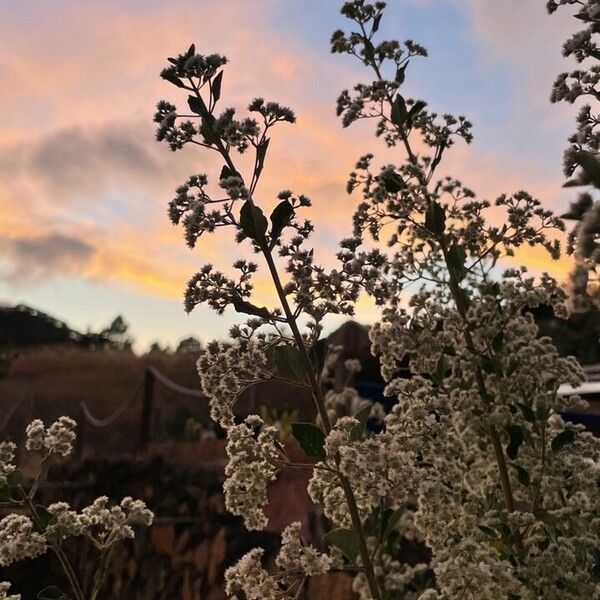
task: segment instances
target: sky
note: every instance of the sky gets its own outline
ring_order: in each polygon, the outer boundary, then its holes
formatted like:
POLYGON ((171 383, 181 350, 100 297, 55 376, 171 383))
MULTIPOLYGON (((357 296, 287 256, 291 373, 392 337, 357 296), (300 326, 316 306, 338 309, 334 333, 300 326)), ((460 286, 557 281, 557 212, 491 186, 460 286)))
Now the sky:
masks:
MULTIPOLYGON (((331 31, 345 27, 338 0, 19 0, 0 1, 0 303, 27 303, 81 330, 104 328, 116 314, 123 314, 140 351, 155 340, 171 345, 190 334, 205 341, 225 335, 236 315, 218 316, 201 306, 188 315, 182 310, 185 284, 206 261, 226 271, 240 251, 228 234, 204 237, 193 252, 185 244, 182 231, 168 222, 167 205, 175 190, 190 174, 217 171, 221 164, 194 147, 174 153, 154 140, 153 112, 159 98, 185 107, 185 97, 158 76, 168 56, 180 54, 194 41, 200 53, 220 52, 230 59, 224 75, 222 102, 241 109, 256 95, 293 107, 298 123, 279 127, 272 140, 258 196, 268 207, 282 188, 309 195, 313 199, 314 242, 325 263, 334 254, 338 241, 350 234, 352 210, 360 198, 344 193, 347 176, 359 156, 367 152, 382 153, 382 144, 372 136, 372 123, 343 130, 334 112, 338 92, 362 80, 365 74, 356 60, 328 52, 331 31)), ((553 77, 570 66, 560 53, 562 42, 577 25, 566 10, 549 17, 541 0, 390 0, 380 31, 383 38, 413 39, 426 46, 431 57, 412 64, 406 84, 407 95, 422 97, 437 111, 464 114, 475 124, 473 145, 457 144, 448 156, 445 168, 486 199, 525 188, 552 210, 564 211, 573 195, 562 187, 562 151, 574 125, 575 107, 548 103, 553 77)), ((569 258, 551 264, 542 254, 529 253, 522 258, 531 267, 564 278, 569 269, 569 258)), ((258 301, 273 302, 268 282, 261 274, 257 281, 258 301)), ((367 323, 377 315, 367 301, 360 302, 357 319, 367 323)))

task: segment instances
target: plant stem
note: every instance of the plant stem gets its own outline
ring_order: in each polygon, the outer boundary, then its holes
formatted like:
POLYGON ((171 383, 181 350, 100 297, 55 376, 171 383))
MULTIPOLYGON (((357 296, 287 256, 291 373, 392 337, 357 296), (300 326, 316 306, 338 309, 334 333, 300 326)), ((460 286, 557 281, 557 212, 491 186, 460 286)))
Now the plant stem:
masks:
MULTIPOLYGON (((453 270, 449 265, 447 244, 441 235, 437 237, 446 263, 449 276, 449 286, 455 305, 463 323, 463 335, 467 349, 474 358, 479 358, 471 333, 462 296, 460 285, 453 270)), ((489 424, 488 433, 491 439, 499 472, 501 485, 507 510, 514 513, 515 507, 513 494, 505 457, 498 432, 494 424, 489 424)), ((485 405, 489 408, 489 396, 481 368, 478 363, 475 367, 475 375, 478 392, 485 405)))
MULTIPOLYGON (((322 421, 326 433, 330 432, 332 427, 327 411, 318 374, 315 372, 296 321, 296 317, 290 307, 285 293, 272 255, 272 251, 265 242, 259 245, 268 266, 278 297, 297 346, 300 352, 309 381, 310 389, 319 415, 322 421)), ((369 554, 357 504, 351 485, 347 478, 342 475, 338 474, 348 506, 354 531, 358 538, 361 557, 370 592, 374 600, 382 599, 371 559, 369 554)), ((223 144, 220 138, 216 136, 215 144, 217 150, 221 155, 230 169, 237 172, 228 150, 223 144)), ((210 113, 201 95, 199 88, 190 80, 194 92, 199 101, 203 119, 210 113)), ((252 192, 258 181, 254 178, 250 188, 252 192)), ((339 469, 339 456, 335 456, 335 462, 339 469)), ((253 203, 251 195, 247 201, 253 203)))
POLYGON ((85 596, 80 586, 75 573, 66 555, 60 546, 56 545, 52 545, 51 547, 59 561, 63 570, 69 581, 72 590, 77 600, 85 600, 85 596))
MULTIPOLYGON (((330 432, 332 427, 327 411, 319 378, 312 364, 296 322, 296 318, 292 312, 283 289, 279 275, 270 250, 264 247, 262 250, 270 272, 283 310, 299 350, 308 376, 312 394, 319 415, 323 423, 326 433, 330 432)), ((375 574, 372 560, 369 554, 357 504, 351 484, 345 476, 338 474, 349 509, 353 529, 357 536, 359 543, 360 554, 371 595, 376 600, 381 600, 381 595, 375 574)), ((339 456, 335 457, 336 464, 339 468, 339 456)))
MULTIPOLYGON (((77 600, 85 600, 85 596, 78 581, 77 577, 66 555, 58 543, 54 543, 49 545, 50 547, 57 557, 73 591, 77 600)), ((26 493, 22 486, 19 486, 19 490, 31 514, 33 520, 36 526, 41 526, 42 522, 40 517, 30 495, 26 493)))

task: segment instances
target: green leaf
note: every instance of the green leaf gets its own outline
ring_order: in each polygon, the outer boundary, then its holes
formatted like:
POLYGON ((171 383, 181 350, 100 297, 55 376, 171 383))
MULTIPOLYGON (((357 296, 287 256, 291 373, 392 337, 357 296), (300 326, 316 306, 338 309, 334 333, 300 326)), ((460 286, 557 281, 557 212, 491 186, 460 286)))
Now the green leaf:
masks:
POLYGON ((427 103, 423 101, 417 101, 411 108, 407 116, 407 121, 410 127, 411 123, 412 125, 413 120, 418 114, 420 112, 424 109, 427 103))
POLYGON ((494 352, 499 353, 502 347, 504 339, 504 333, 503 331, 499 331, 494 337, 491 345, 494 352))
POLYGON ((378 31, 381 19, 383 15, 383 13, 379 13, 373 20, 372 31, 372 33, 376 33, 378 31))
POLYGON ((510 463, 513 468, 517 471, 517 477, 519 481, 523 486, 528 487, 530 484, 530 476, 527 470, 521 466, 515 463, 510 463))
POLYGON ((191 110, 196 114, 202 116, 206 112, 200 100, 197 96, 193 95, 188 95, 188 105, 191 110))
POLYGON ((380 180, 381 180, 386 191, 390 193, 396 193, 407 187, 406 184, 400 175, 392 171, 386 171, 380 176, 380 180))
POLYGON ((490 537, 494 537, 497 535, 495 531, 491 528, 487 526, 482 525, 478 525, 478 528, 486 535, 490 537))
POLYGON ((267 230, 268 223, 261 209, 250 200, 247 200, 243 205, 240 212, 240 226, 244 235, 259 244, 263 243, 265 240, 265 234, 267 230))
POLYGON ((70 597, 57 587, 55 586, 48 586, 40 591, 37 595, 37 600, 70 600, 70 597))
POLYGON ((384 514, 382 518, 383 532, 382 538, 385 539, 393 530, 396 525, 400 520, 405 511, 401 509, 393 511, 388 509, 384 514))
POLYGON ((551 443, 551 450, 555 453, 559 451, 566 445, 573 442, 575 438, 575 432, 570 429, 566 429, 554 437, 551 443))
POLYGON ((509 443, 506 448, 506 454, 511 460, 515 460, 517 457, 519 449, 522 444, 524 440, 524 435, 522 427, 517 425, 510 425, 506 427, 506 429, 510 439, 509 443))
POLYGON ((271 138, 267 138, 258 145, 256 152, 256 161, 255 174, 257 180, 260 175, 264 166, 264 162, 269 144, 271 138))
POLYGON ((324 366, 325 362, 329 349, 329 341, 325 338, 323 338, 318 340, 313 346, 310 351, 310 357, 314 366, 316 371, 320 373, 324 366))
POLYGON ((436 201, 432 201, 428 207, 425 216, 425 228, 434 235, 439 236, 443 234, 445 229, 445 219, 446 217, 444 208, 436 201))
POLYGON ((276 240, 278 239, 282 231, 290 222, 294 214, 294 210, 291 204, 288 200, 282 200, 275 208, 270 216, 271 224, 272 222, 271 233, 271 239, 276 240))
POLYGON ((245 300, 235 291, 232 297, 232 303, 234 308, 237 312, 251 315, 260 317, 264 319, 270 319, 271 315, 269 311, 266 307, 259 307, 245 300))
POLYGON ((336 546, 351 563, 354 563, 360 552, 360 548, 358 538, 353 530, 340 528, 327 533, 324 537, 325 542, 329 545, 336 546))
POLYGON ((42 505, 36 505, 35 508, 36 515, 35 524, 35 529, 40 532, 44 532, 50 523, 56 520, 55 516, 51 513, 42 505))
POLYGON ((0 486, 0 503, 9 502, 10 500, 10 489, 8 485, 9 484, 5 484, 0 486))
POLYGON ((543 508, 538 508, 533 512, 534 516, 544 523, 553 526, 557 524, 557 520, 556 517, 543 508))
POLYGON ((23 481, 23 475, 20 469, 16 469, 7 475, 7 482, 10 487, 21 485, 23 481))
POLYGON ((215 77, 212 82, 212 93, 214 104, 220 99, 223 75, 223 71, 220 71, 215 77))
POLYGON ((532 408, 527 405, 523 403, 517 403, 517 405, 520 409, 522 413, 524 418, 528 421, 533 423, 536 421, 536 417, 534 412, 532 408))
POLYGON ((364 50, 365 60, 368 62, 373 62, 374 60, 374 47, 371 41, 370 40, 365 38, 364 41, 364 50))
POLYGON ((372 403, 369 402, 355 413, 354 418, 360 422, 353 427, 350 433, 350 437, 352 441, 357 441, 362 439, 363 434, 365 426, 372 409, 372 403))
POLYGON ((202 118, 202 124, 201 122, 200 132, 207 144, 211 144, 215 143, 219 140, 219 136, 216 133, 215 128, 216 120, 214 116, 210 113, 206 113, 202 118))
POLYGON ((311 423, 292 423, 292 433, 295 439, 299 442, 300 446, 308 456, 320 460, 325 460, 326 456, 324 447, 325 441, 325 434, 318 427, 311 423))
POLYGON ((282 345, 272 347, 269 352, 275 365, 278 374, 281 378, 296 382, 304 382, 306 372, 301 353, 295 346, 286 346, 282 345))
POLYGON ((446 354, 441 354, 438 359, 435 373, 431 374, 434 380, 438 385, 441 385, 450 367, 449 362, 445 355, 446 354))
POLYGON ((168 72, 166 72, 161 74, 162 79, 171 83, 179 88, 181 88, 185 87, 185 85, 181 80, 181 79, 176 76, 175 75, 168 72))
POLYGON ((401 95, 397 94, 392 104, 390 118, 393 124, 401 128, 404 124, 408 115, 405 101, 401 95))
POLYGON ((447 263, 450 274, 460 282, 465 278, 467 271, 465 267, 466 257, 466 253, 464 247, 459 244, 453 244, 448 251, 447 258, 447 263))
POLYGON ((399 85, 400 85, 404 82, 405 78, 406 69, 408 65, 408 61, 402 67, 398 68, 396 74, 395 78, 395 82, 399 85))

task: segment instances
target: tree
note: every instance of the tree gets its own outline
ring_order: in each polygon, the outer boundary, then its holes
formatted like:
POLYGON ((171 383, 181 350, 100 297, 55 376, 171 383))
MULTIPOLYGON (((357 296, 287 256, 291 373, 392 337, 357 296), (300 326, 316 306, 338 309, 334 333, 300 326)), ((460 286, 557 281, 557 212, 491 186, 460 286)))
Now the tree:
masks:
POLYGON ((205 173, 191 176, 168 205, 171 221, 183 225, 187 244, 193 249, 203 235, 227 229, 258 256, 271 277, 279 306, 267 307, 252 303, 252 277, 260 266, 241 257, 234 263, 235 277, 206 264, 188 283, 185 302, 187 311, 204 302, 220 314, 231 309, 250 318, 230 331, 231 343, 210 342, 197 361, 203 390, 210 399, 212 417, 227 431, 229 460, 224 488, 228 511, 242 517, 247 529, 264 529, 268 482, 284 468, 312 468, 308 492, 333 525, 324 540, 330 549, 323 554, 301 539, 299 522, 283 531, 282 547, 271 571, 261 565, 262 549, 253 549, 225 573, 227 594, 269 599, 298 597, 307 577, 342 568, 354 572, 354 588, 363 600, 399 598, 489 600, 572 599, 596 595, 600 528, 597 494, 600 445, 590 434, 560 418, 560 411, 575 400, 558 396, 560 384, 579 385, 584 375, 574 358, 561 358, 549 339, 541 336, 528 309, 544 304, 564 316, 567 298, 561 286, 549 276, 531 277, 525 268, 499 268, 524 245, 538 245, 558 259, 561 248, 555 236, 564 223, 524 191, 499 196, 492 205, 506 216, 499 226, 487 216, 492 206, 455 178, 438 176, 438 167, 456 141, 471 142, 471 124, 465 117, 431 112, 424 100, 406 97, 403 86, 415 62, 428 56, 424 47, 410 40, 403 43, 376 39, 386 3, 357 0, 343 4, 342 13, 351 23, 351 32, 335 31, 331 40, 332 52, 354 56, 368 71, 367 80, 341 93, 336 108, 345 128, 360 120, 375 120, 375 134, 397 153, 400 163, 378 165, 372 153, 360 157, 346 187, 362 197, 354 215, 352 236, 341 242, 337 268, 326 272, 307 243, 314 226, 300 217, 311 204, 306 196, 282 190, 270 211, 256 192, 276 124, 296 122, 291 109, 258 97, 247 106, 252 116, 237 118, 233 107, 219 111, 226 58, 217 54, 199 55, 194 46, 170 61, 160 76, 187 94, 188 115, 182 116, 171 102, 160 101, 156 115, 157 137, 176 151, 189 143, 216 154, 223 163, 214 187, 205 173), (346 387, 323 393, 322 376, 335 354, 321 337, 324 319, 331 314, 351 315, 360 292, 370 294, 382 309, 382 320, 370 329, 371 346, 380 357, 388 394, 398 398, 380 430, 366 430, 366 419, 382 412, 346 387), (315 422, 292 424, 292 433, 312 463, 292 463, 276 427, 267 426, 257 414, 236 422, 234 408, 241 392, 263 380, 288 381, 307 390, 315 403, 315 422), (401 560, 401 541, 404 536, 422 541, 432 550, 431 564, 409 564, 401 560), (244 175, 236 154, 253 153, 253 167, 244 175), (406 301, 406 285, 421 285, 406 301), (408 354, 411 378, 404 377, 408 354))
POLYGON ((202 349, 202 343, 196 337, 190 336, 191 337, 184 338, 179 342, 176 349, 176 353, 199 353, 202 349))

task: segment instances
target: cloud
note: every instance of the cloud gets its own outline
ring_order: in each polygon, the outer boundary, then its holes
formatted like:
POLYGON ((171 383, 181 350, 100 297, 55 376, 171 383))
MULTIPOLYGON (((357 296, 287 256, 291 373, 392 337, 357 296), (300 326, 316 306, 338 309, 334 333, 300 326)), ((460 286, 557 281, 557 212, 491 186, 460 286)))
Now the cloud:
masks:
POLYGON ((50 234, 34 237, 18 237, 3 240, 0 244, 4 261, 8 261, 1 276, 4 280, 13 285, 19 286, 25 284, 36 283, 57 275, 76 275, 88 264, 94 253, 94 247, 78 237, 59 233, 50 234))

